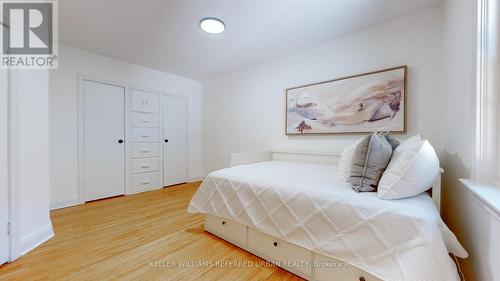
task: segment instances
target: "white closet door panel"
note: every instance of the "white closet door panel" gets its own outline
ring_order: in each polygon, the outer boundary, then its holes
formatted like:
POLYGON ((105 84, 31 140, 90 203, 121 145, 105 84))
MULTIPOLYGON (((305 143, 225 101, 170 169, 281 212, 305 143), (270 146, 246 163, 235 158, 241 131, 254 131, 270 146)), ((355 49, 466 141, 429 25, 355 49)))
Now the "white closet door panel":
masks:
POLYGON ((164 143, 164 185, 166 186, 186 182, 187 180, 187 103, 186 99, 169 96, 164 96, 163 103, 163 132, 165 141, 164 143))
POLYGON ((135 143, 133 144, 132 145, 132 157, 135 158, 151 157, 155 157, 159 156, 159 144, 157 143, 135 143))
POLYGON ((159 171, 159 158, 136 158, 138 159, 133 159, 132 164, 132 172, 135 174, 148 172, 159 171))
POLYGON ((160 95, 143 91, 137 90, 133 89, 135 90, 132 90, 132 110, 135 111, 142 112, 159 113, 160 107, 160 95))
POLYGON ((132 121, 131 125, 134 127, 159 127, 159 114, 148 113, 136 112, 132 112, 132 121))
POLYGON ((132 130, 132 141, 135 142, 158 142, 159 140, 159 130, 156 128, 149 128, 133 127, 132 130))
POLYGON ((124 129, 125 123, 124 119, 125 109, 124 103, 125 95, 125 88, 117 86, 85 80, 83 85, 84 95, 84 171, 85 200, 88 201, 124 194, 125 180, 125 144, 118 141, 124 139, 124 129))

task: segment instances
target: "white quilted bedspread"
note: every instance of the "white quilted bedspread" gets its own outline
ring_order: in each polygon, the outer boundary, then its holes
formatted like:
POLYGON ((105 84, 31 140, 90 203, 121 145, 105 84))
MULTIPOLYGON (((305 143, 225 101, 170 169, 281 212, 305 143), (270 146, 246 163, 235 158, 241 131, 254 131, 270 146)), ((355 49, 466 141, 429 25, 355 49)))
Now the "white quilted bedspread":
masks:
POLYGON ((376 193, 356 193, 337 176, 336 166, 288 162, 271 161, 233 167, 210 173, 192 199, 188 208, 189 213, 206 213, 233 220, 271 234, 298 245, 336 258, 354 265, 384 280, 411 280, 422 281, 459 280, 455 266, 448 253, 452 253, 459 257, 466 258, 467 254, 454 235, 442 221, 432 200, 426 193, 415 197, 397 200, 379 200, 376 193))

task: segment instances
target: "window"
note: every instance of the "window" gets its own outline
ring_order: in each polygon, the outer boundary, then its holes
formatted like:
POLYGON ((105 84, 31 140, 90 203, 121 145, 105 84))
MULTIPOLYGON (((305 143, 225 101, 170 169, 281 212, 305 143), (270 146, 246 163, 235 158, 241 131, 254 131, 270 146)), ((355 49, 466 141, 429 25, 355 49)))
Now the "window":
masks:
POLYGON ((484 183, 500 186, 500 94, 500 82, 499 37, 500 33, 499 22, 500 8, 497 0, 478 0, 478 18, 477 71, 477 76, 476 117, 476 164, 473 173, 474 180, 484 183))

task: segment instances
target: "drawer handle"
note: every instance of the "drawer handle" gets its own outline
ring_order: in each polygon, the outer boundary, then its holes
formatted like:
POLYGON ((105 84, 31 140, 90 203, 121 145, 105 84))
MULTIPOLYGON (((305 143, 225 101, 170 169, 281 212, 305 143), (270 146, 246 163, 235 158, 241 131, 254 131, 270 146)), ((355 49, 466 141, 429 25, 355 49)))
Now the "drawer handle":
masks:
POLYGON ((151 136, 148 135, 141 135, 142 138, 147 138, 151 136))
POLYGON ((360 277, 359 280, 360 281, 366 281, 364 277, 360 277))
POLYGON ((150 166, 148 165, 142 165, 141 168, 150 168, 150 166))
POLYGON ((278 246, 278 242, 273 242, 274 247, 277 247, 278 246))
POLYGON ((141 120, 141 123, 149 123, 149 121, 147 120, 141 120))
POLYGON ((142 185, 146 185, 150 183, 149 181, 145 181, 141 182, 142 185))
POLYGON ((222 225, 225 225, 227 223, 224 221, 222 221, 222 225))
POLYGON ((141 150, 142 153, 149 153, 151 151, 147 150, 141 150))

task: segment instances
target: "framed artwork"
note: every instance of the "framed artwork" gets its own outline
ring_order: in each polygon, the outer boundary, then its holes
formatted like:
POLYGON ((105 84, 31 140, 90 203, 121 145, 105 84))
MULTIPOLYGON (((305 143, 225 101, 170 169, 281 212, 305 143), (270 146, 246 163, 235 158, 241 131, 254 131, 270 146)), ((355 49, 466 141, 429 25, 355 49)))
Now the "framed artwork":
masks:
POLYGON ((323 82, 290 88, 286 90, 286 135, 312 134, 359 133, 365 133, 377 131, 406 132, 406 95, 407 65, 345 77, 323 82))

